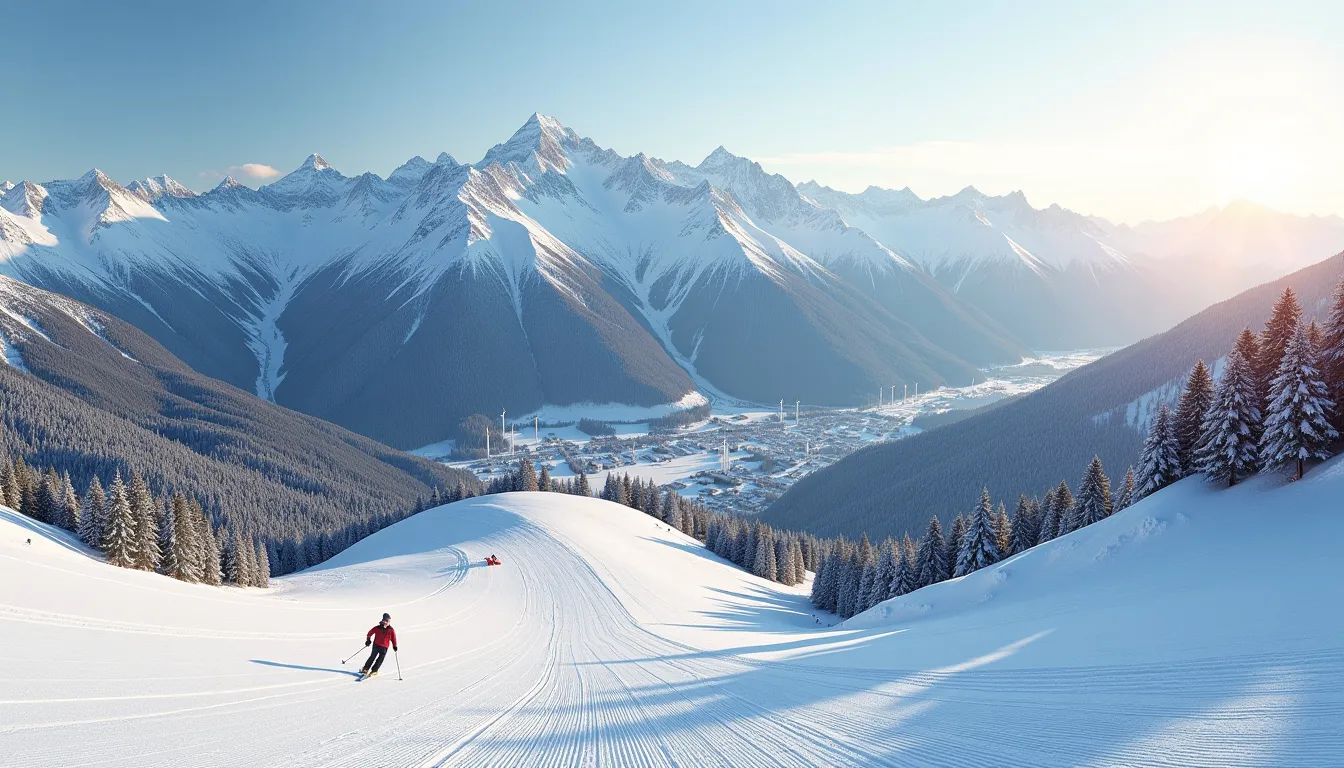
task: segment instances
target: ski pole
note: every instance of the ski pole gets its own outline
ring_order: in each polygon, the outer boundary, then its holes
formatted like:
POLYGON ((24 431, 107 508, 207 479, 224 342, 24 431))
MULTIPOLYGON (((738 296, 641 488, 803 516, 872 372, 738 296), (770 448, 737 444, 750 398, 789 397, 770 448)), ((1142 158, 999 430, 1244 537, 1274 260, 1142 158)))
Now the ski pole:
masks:
POLYGON ((403 680, 400 668, 399 659, 399 653, 394 649, 394 658, 396 662, 398 671, 398 680, 403 680))
POLYGON ((341 663, 344 664, 350 659, 359 654, 364 650, 363 646, 353 654, 345 659, 342 660, 341 663))

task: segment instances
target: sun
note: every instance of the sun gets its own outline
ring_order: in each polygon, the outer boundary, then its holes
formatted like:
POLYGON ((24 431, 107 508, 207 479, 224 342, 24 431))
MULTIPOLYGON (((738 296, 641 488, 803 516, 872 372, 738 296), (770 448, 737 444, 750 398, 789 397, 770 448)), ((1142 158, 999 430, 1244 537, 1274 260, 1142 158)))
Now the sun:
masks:
POLYGON ((1224 203, 1239 199, 1252 200, 1269 206, 1282 205, 1291 197, 1300 175, 1301 159, 1296 152, 1284 144, 1264 141, 1236 141, 1217 144, 1213 149, 1212 158, 1217 198, 1224 203))

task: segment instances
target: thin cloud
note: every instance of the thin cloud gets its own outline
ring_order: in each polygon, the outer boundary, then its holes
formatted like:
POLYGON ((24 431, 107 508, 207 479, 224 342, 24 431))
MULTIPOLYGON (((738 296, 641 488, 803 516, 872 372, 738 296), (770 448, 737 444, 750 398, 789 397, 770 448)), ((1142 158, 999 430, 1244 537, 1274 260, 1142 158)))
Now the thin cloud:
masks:
POLYGON ((243 177, 256 180, 265 180, 275 178, 281 176, 283 172, 269 165, 258 163, 246 163, 241 165, 231 166, 228 170, 228 174, 237 177, 243 177))

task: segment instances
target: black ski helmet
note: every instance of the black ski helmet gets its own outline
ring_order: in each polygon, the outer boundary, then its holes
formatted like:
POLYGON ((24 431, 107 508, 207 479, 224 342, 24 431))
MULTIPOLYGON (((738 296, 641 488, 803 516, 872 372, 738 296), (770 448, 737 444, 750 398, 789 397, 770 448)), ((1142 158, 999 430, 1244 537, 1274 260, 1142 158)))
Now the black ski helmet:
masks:
POLYGON ((382 617, 383 622, 384 621, 390 621, 391 618, 389 613, 384 613, 382 617))

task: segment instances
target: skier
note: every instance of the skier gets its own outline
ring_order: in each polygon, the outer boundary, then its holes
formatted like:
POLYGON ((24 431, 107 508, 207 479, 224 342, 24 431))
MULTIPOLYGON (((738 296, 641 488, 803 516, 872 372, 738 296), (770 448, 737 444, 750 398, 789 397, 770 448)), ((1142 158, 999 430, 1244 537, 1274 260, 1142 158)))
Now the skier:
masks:
POLYGON ((380 622, 368 631, 366 635, 366 647, 372 645, 372 651, 361 671, 362 677, 369 677, 376 676, 385 658, 390 643, 393 652, 397 652, 397 640, 395 631, 390 622, 390 614, 384 613, 380 622))
POLYGON ((487 566, 491 566, 500 565, 501 561, 493 554, 486 559, 487 566))

